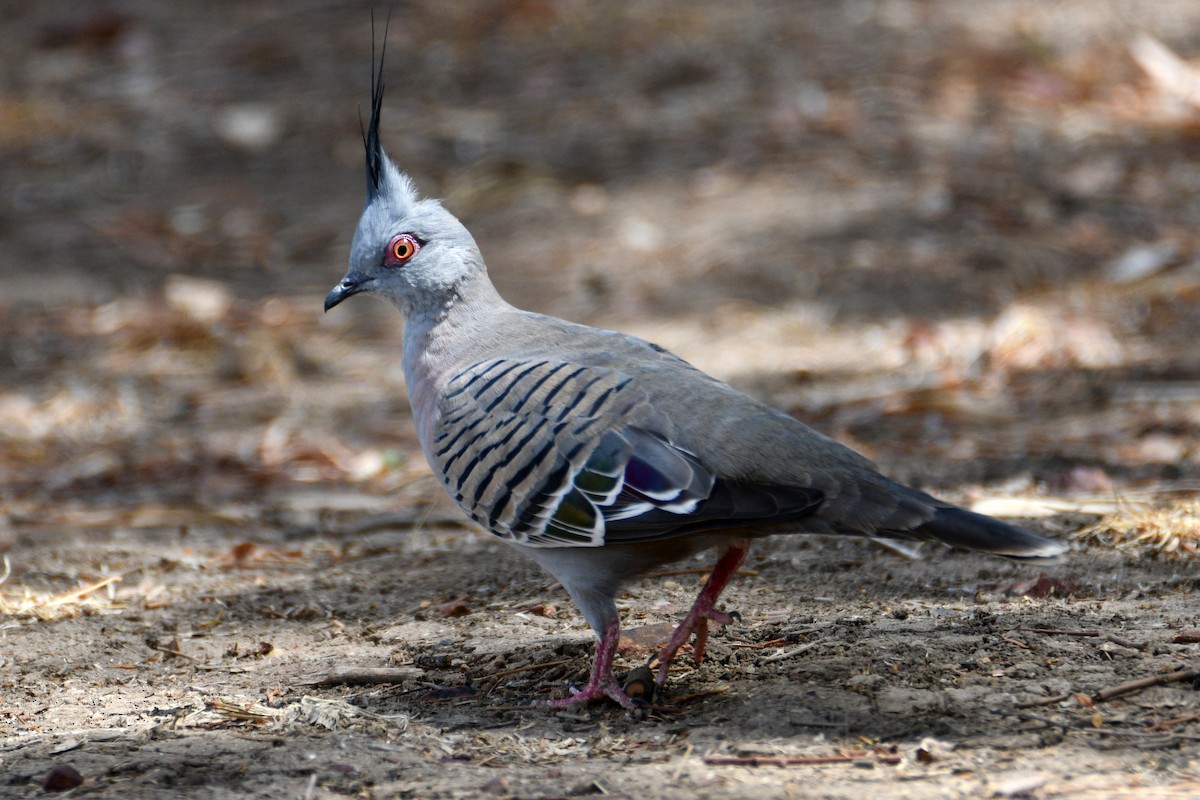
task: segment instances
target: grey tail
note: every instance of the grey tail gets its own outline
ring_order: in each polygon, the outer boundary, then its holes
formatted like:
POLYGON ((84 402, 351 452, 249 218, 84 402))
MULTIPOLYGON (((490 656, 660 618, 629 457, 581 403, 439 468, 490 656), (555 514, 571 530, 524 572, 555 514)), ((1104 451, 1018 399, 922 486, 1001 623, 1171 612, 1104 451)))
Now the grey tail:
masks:
POLYGON ((1047 539, 993 518, 953 506, 939 506, 932 519, 918 527, 913 533, 923 534, 949 544, 993 554, 1017 558, 1048 558, 1060 555, 1068 550, 1064 544, 1047 539))
MULTIPOLYGON (((371 113, 369 123, 362 135, 366 158, 366 178, 368 199, 374 197, 381 191, 382 173, 385 159, 379 136, 379 128, 384 91, 384 66, 391 10, 386 20, 383 39, 377 68, 375 58, 375 25, 373 9, 371 14, 372 30, 371 89, 371 113)), ((360 131, 362 127, 360 114, 360 131)))

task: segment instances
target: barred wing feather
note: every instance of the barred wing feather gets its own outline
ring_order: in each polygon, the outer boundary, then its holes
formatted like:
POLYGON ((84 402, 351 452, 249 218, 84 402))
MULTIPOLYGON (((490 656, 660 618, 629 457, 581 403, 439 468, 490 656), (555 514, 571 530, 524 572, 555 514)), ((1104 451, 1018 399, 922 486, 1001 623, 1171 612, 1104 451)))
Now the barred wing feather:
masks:
POLYGON ((740 485, 718 480, 696 455, 672 443, 646 397, 628 376, 613 370, 550 361, 499 359, 475 364, 451 378, 440 406, 441 421, 434 445, 434 461, 450 494, 475 520, 503 538, 540 547, 595 546, 616 542, 646 541, 706 529, 806 516, 820 503, 821 493, 809 488, 740 485))

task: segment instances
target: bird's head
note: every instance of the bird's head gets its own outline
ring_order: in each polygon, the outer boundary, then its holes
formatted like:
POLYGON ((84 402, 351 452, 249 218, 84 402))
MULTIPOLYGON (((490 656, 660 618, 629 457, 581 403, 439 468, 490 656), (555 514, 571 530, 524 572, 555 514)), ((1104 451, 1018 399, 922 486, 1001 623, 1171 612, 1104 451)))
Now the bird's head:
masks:
POLYGON ((370 293, 390 300, 408 316, 435 313, 454 303, 466 284, 486 273, 477 245, 465 226, 436 200, 419 197, 412 182, 384 152, 380 142, 379 127, 384 87, 383 70, 387 30, 377 72, 373 66, 371 116, 363 138, 366 154, 366 201, 352 243, 347 274, 327 295, 324 305, 326 312, 353 294, 370 293))

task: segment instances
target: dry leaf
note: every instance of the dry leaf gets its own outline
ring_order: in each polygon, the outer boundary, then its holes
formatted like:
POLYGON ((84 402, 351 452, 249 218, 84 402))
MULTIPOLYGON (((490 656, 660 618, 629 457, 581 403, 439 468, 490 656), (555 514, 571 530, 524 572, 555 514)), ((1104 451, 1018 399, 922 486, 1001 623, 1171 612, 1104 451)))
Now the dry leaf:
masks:
POLYGON ((429 610, 434 616, 444 618, 453 618, 467 616, 474 611, 464 598, 459 598, 431 606, 429 610))
POLYGON ((618 652, 624 657, 633 658, 659 650, 671 637, 674 631, 674 625, 670 623, 661 623, 635 627, 621 631, 618 652))

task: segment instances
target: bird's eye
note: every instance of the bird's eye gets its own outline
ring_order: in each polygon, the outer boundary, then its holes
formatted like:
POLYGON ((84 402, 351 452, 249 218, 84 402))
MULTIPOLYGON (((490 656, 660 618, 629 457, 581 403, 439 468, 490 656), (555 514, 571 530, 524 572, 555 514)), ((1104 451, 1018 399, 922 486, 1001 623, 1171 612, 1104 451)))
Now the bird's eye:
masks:
POLYGON ((412 259, 420 249, 420 243, 410 234, 398 234, 389 243, 385 255, 385 264, 392 266, 400 266, 412 259))

